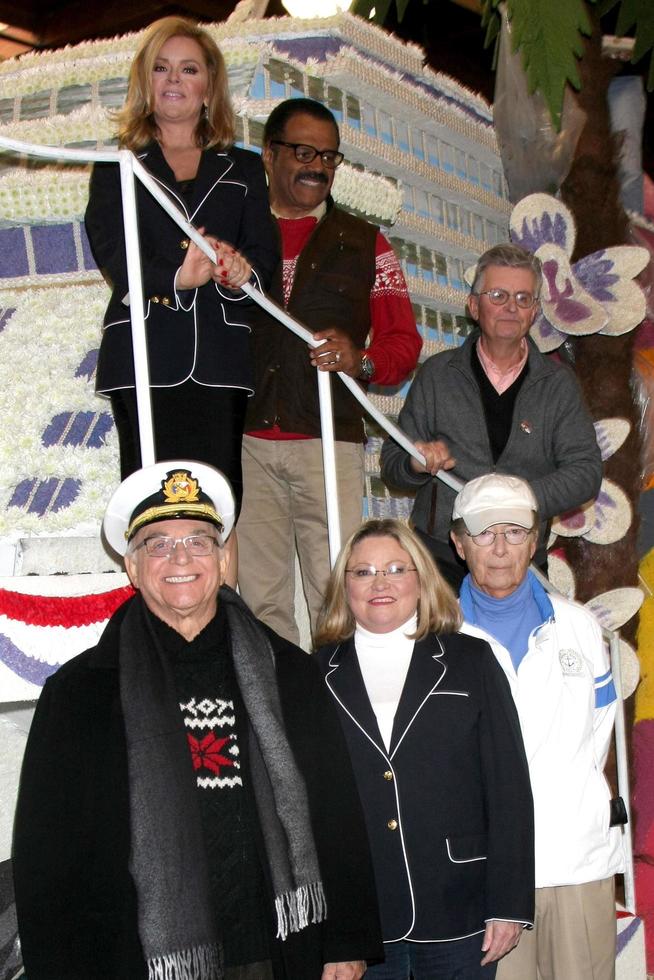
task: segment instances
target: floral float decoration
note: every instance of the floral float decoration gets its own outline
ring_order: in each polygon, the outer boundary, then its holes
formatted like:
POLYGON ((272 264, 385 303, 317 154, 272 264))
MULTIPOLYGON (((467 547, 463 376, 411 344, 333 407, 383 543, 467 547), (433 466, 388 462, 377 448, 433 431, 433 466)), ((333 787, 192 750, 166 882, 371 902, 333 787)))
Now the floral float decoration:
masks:
MULTIPOLYGON (((604 592, 588 601, 585 606, 596 618, 603 628, 612 631, 617 631, 637 613, 643 604, 645 596, 642 589, 633 587, 623 587, 604 592)), ((571 600, 575 598, 574 575, 570 566, 560 551, 555 550, 548 553, 548 575, 551 582, 557 590, 571 600)), ((621 637, 619 642, 622 689, 622 696, 626 699, 634 693, 640 679, 640 664, 636 650, 621 637)))
MULTIPOLYGON (((552 522, 550 544, 558 537, 582 537, 596 544, 607 545, 622 539, 633 519, 632 505, 623 490, 611 480, 604 478, 595 501, 558 517, 552 522)), ((640 588, 625 587, 604 592, 588 601, 585 605, 596 617, 604 629, 618 630, 637 613, 644 600, 644 593, 640 588)), ((628 435, 631 427, 627 420, 619 418, 601 419, 594 423, 603 463, 621 447, 628 435)), ((548 555, 548 568, 550 580, 555 587, 570 599, 575 599, 574 573, 561 552, 555 548, 548 555)), ((620 653, 623 697, 628 698, 635 690, 640 677, 640 666, 636 650, 624 640, 620 638, 620 653)))
POLYGON ((572 214, 562 202, 547 194, 532 194, 520 201, 513 210, 510 220, 510 234, 513 242, 532 252, 541 260, 543 268, 543 284, 541 296, 541 310, 531 329, 531 335, 541 351, 549 352, 560 346, 568 335, 586 335, 596 333, 611 336, 618 336, 635 328, 645 318, 646 302, 644 294, 634 279, 649 262, 649 252, 640 246, 619 246, 601 249, 571 264, 570 259, 575 247, 576 229, 572 214))
MULTIPOLYGON (((614 543, 623 537, 631 524, 633 516, 631 503, 622 489, 614 482, 604 477, 597 497, 594 502, 572 510, 560 516, 553 521, 551 530, 553 535, 559 535, 563 537, 583 537, 592 543, 606 545, 614 543)), ((631 428, 630 423, 626 419, 615 418, 600 420, 594 423, 603 463, 616 452, 624 442, 631 428)))
MULTIPOLYGON (((571 212, 563 203, 550 195, 537 193, 523 198, 513 209, 510 219, 510 235, 512 242, 534 253, 542 261, 543 281, 540 299, 541 310, 531 329, 531 337, 543 353, 548 353, 558 348, 568 337, 600 333, 604 335, 617 336, 633 330, 646 316, 646 297, 634 279, 648 264, 650 257, 648 250, 639 246, 619 246, 601 249, 571 264, 570 258, 575 248, 576 226, 571 212)), ((466 270, 464 277, 469 286, 473 283, 476 269, 475 265, 466 270)))

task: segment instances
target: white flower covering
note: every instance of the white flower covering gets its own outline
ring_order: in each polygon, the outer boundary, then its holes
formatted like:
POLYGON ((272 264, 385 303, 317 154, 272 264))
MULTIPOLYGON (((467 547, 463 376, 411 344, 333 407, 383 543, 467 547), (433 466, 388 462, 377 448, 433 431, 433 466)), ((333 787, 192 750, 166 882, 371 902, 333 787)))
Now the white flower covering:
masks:
POLYGON ((337 56, 330 56, 326 62, 316 66, 315 73, 331 80, 340 76, 343 80, 354 77, 403 104, 422 117, 427 117, 430 123, 445 127, 491 149, 495 153, 499 153, 495 132, 491 122, 473 121, 463 109, 434 94, 430 94, 408 79, 404 79, 401 73, 384 67, 369 59, 364 58, 352 48, 341 51, 337 56))
POLYGON ((400 189, 390 180, 382 176, 360 171, 344 164, 336 172, 333 188, 333 195, 336 201, 344 207, 356 210, 363 214, 381 219, 385 224, 394 224, 402 205, 402 194, 400 189))
POLYGON ((62 169, 50 167, 44 170, 27 172, 18 168, 0 177, 0 214, 4 220, 19 223, 40 223, 54 221, 69 221, 82 218, 87 204, 90 170, 69 167, 62 169))
MULTIPOLYGON (((32 271, 21 279, 0 281, 0 306, 17 308, 0 333, 0 409, 4 423, 0 435, 0 461, 7 475, 0 488, 0 534, 5 541, 26 535, 96 534, 106 502, 117 482, 119 469, 115 429, 100 449, 43 446, 42 435, 54 416, 64 411, 110 411, 109 402, 95 396, 92 382, 73 373, 89 350, 98 346, 108 290, 96 272, 77 272, 62 276, 34 275, 32 271), (27 479, 44 480, 51 476, 81 480, 81 493, 70 506, 42 518, 6 505, 19 481, 27 479)), ((340 53, 323 61, 289 62, 304 74, 320 78, 388 110, 394 117, 418 121, 427 131, 453 133, 455 142, 479 147, 482 158, 497 159, 488 105, 458 84, 423 67, 423 51, 350 14, 325 19, 300 20, 288 17, 212 25, 207 29, 222 48, 229 69, 246 69, 235 76, 244 87, 248 69, 273 57, 289 61, 274 45, 285 39, 336 38, 343 42, 340 53), (420 88, 421 80, 438 89, 433 95, 420 88), (466 107, 481 116, 479 123, 471 120, 466 107)), ((142 32, 46 53, 30 54, 0 64, 0 99, 14 101, 14 121, 0 125, 0 136, 46 145, 105 144, 114 138, 115 124, 109 109, 100 106, 102 81, 126 77, 142 32), (87 104, 66 115, 57 93, 69 87, 90 85, 87 104), (34 94, 47 118, 19 118, 39 109, 34 94)), ((402 191, 395 181, 406 177, 421 186, 432 183, 456 201, 466 197, 501 215, 510 210, 510 204, 494 194, 343 124, 342 136, 358 162, 393 175, 389 178, 345 165, 337 172, 334 193, 338 202, 387 226, 393 223, 402 207, 402 191)), ((81 219, 87 200, 89 168, 59 164, 32 170, 9 169, 0 178, 0 216, 15 225, 81 219)), ((407 282, 415 299, 452 311, 461 311, 467 298, 463 292, 415 277, 407 282)), ((243 115, 246 132, 249 118, 263 119, 277 101, 255 102, 244 97, 237 83, 236 109, 243 115)), ((435 231, 457 250, 478 251, 480 244, 452 229, 440 228, 435 231)), ((403 221, 421 240, 433 233, 433 224, 413 215, 405 215, 403 221)), ((65 108, 75 99, 74 91, 65 95, 65 108)))
MULTIPOLYGON (((89 59, 77 57, 61 61, 52 61, 50 54, 33 65, 20 68, 22 60, 12 73, 0 74, 0 82, 3 94, 11 92, 14 97, 63 88, 68 86, 89 84, 107 79, 127 76, 133 56, 132 52, 126 53, 113 50, 89 59)), ((4 62, 5 66, 12 63, 4 62)))
MULTIPOLYGON (((29 172, 16 168, 0 178, 0 213, 5 220, 23 223, 79 219, 83 216, 88 198, 89 170, 76 168, 51 169, 29 172)), ((402 191, 390 180, 380 175, 364 172, 344 165, 337 170, 334 186, 334 196, 338 203, 388 224, 394 223, 402 205, 402 191)))
POLYGON ((107 500, 118 482, 119 465, 115 429, 101 448, 43 446, 42 435, 54 416, 67 411, 110 411, 109 402, 94 395, 93 382, 84 377, 74 378, 75 371, 89 350, 99 347, 101 325, 109 293, 104 284, 47 289, 35 289, 14 294, 0 293, 0 306, 17 308, 0 334, 0 416, 4 420, 0 432, 0 468, 5 476, 0 487, 0 535, 14 537, 19 533, 54 533, 75 528, 79 531, 97 532, 107 500), (42 517, 8 505, 17 484, 28 478, 46 479, 53 476, 82 480, 80 494, 69 507, 42 517))
POLYGON ((440 187, 463 197, 475 200, 501 214, 510 214, 513 208, 511 202, 473 183, 418 159, 411 154, 389 144, 384 143, 343 123, 341 127, 341 137, 344 142, 355 147, 371 159, 378 162, 380 158, 388 164, 400 175, 410 173, 435 186, 440 187))
MULTIPOLYGON (((14 63, 14 72, 0 72, 0 90, 5 97, 10 93, 14 97, 53 90, 57 91, 68 86, 94 84, 110 79, 121 78, 127 79, 135 50, 118 51, 113 48, 105 53, 94 53, 93 57, 77 57, 61 61, 52 59, 55 51, 32 65, 22 68, 14 63)), ((259 46, 241 41, 227 44, 223 51, 227 68, 256 64, 260 56, 259 46)), ((267 50, 270 45, 263 45, 267 50)))
POLYGON ((398 220, 395 230, 398 235, 413 239, 416 235, 421 239, 428 239, 431 245, 440 242, 474 254, 485 251, 494 243, 475 238, 450 227, 446 224, 441 224, 432 219, 414 213, 403 212, 398 220))
POLYGON ((0 136, 32 143, 51 146, 62 146, 74 143, 104 143, 109 141, 115 136, 115 126, 106 109, 89 105, 85 105, 69 114, 16 122, 0 125, 0 136))
POLYGON ((440 308, 443 307, 451 312, 460 313, 465 308, 468 297, 467 293, 455 289, 449 286, 442 286, 438 283, 430 282, 421 278, 405 274, 408 290, 413 300, 428 301, 440 308))

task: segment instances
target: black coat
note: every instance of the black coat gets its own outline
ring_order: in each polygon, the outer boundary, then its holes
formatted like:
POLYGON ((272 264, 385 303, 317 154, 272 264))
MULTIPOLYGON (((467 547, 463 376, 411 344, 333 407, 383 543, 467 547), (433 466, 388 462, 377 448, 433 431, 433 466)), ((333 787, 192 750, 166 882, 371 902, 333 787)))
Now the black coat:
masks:
MULTIPOLYGON (((147 976, 137 928, 137 896, 129 870, 130 830, 126 748, 119 689, 118 650, 120 627, 131 605, 129 600, 112 617, 97 647, 73 659, 48 680, 39 699, 26 750, 17 807, 14 840, 14 875, 19 928, 27 976, 32 980, 141 980, 147 976)), ((319 980, 324 962, 381 957, 381 941, 372 869, 361 809, 341 729, 315 663, 306 654, 264 627, 274 650, 280 700, 289 741, 306 783, 315 841, 328 907, 327 921, 274 944, 275 977, 287 980, 319 980)), ((273 924, 273 896, 269 902, 273 924)), ((263 856, 263 840, 257 842, 263 856)))
POLYGON ((482 931, 488 918, 534 922, 534 862, 533 807, 527 764, 517 715, 506 679, 486 642, 470 643, 470 637, 458 634, 429 637, 416 643, 394 722, 389 752, 385 749, 361 673, 353 640, 319 650, 318 659, 335 702, 348 743, 366 819, 376 877, 384 940, 434 941, 461 938, 482 931))
MULTIPOLYGON (((185 256, 186 236, 143 185, 137 181, 138 219, 151 385, 172 386, 190 378, 207 385, 253 389, 249 322, 253 301, 226 290, 222 291, 211 281, 198 289, 175 293, 174 277, 185 256)), ((137 156, 190 222, 237 248, 251 263, 263 289, 267 289, 280 255, 270 212, 263 167, 257 154, 233 147, 226 151, 207 149, 202 154, 189 208, 177 189, 174 176, 158 144, 153 143, 137 156)), ((105 319, 97 373, 97 390, 103 392, 135 386, 129 308, 124 302, 128 289, 118 164, 97 164, 93 171, 85 223, 96 262, 113 288, 105 319)))

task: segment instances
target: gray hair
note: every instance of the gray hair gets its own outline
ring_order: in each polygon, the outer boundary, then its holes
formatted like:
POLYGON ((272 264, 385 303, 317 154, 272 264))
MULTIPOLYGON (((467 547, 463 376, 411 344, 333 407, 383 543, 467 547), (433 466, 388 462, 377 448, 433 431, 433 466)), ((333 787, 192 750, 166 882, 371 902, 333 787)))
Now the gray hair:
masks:
POLYGON ((530 270, 534 276, 534 289, 535 297, 539 296, 542 284, 542 268, 541 261, 532 253, 514 244, 507 243, 494 246, 483 253, 477 262, 474 279, 471 289, 471 294, 478 294, 480 289, 485 271, 490 266, 499 266, 513 268, 522 268, 530 270))

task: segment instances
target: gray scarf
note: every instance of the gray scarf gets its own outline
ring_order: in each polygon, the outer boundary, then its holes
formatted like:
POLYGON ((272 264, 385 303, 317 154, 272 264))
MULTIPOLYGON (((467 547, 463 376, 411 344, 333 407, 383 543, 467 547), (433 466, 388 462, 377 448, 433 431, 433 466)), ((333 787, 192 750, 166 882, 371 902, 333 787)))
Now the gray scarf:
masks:
MULTIPOLYGON (((120 637, 120 688, 127 743, 131 828, 130 869, 137 889, 139 933, 151 980, 219 980, 223 975, 220 945, 211 913, 205 851, 193 771, 170 668, 147 617, 141 596, 136 597, 122 622, 120 637)), ((327 910, 310 821, 306 789, 286 736, 276 679, 273 648, 260 624, 234 591, 223 585, 219 598, 226 611, 236 678, 248 718, 251 777, 275 895, 278 939, 325 919, 327 910)))

